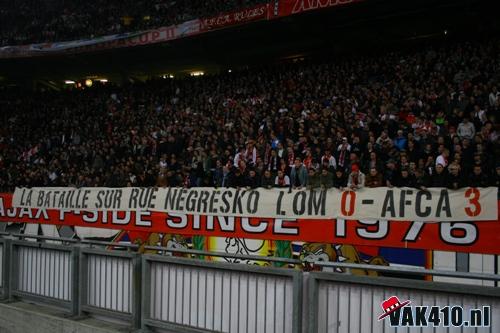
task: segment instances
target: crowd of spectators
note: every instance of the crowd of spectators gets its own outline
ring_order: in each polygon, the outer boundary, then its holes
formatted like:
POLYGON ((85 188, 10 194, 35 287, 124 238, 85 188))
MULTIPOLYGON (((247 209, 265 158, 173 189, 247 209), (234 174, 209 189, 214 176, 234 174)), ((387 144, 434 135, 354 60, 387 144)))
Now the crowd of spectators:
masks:
POLYGON ((55 92, 30 92, 7 89, 0 92, 0 191, 11 191, 17 186, 102 186, 113 187, 136 186, 199 186, 232 187, 349 188, 406 186, 419 188, 440 187, 449 188, 499 186, 500 172, 499 117, 500 45, 498 40, 483 42, 469 42, 404 52, 389 52, 379 55, 324 62, 305 61, 196 77, 154 80, 122 85, 95 85, 89 89, 55 92))
POLYGON ((128 32, 132 32, 182 23, 192 19, 212 17, 218 14, 244 8, 265 2, 261 0, 159 0, 152 1, 140 0, 103 0, 81 1, 57 0, 0 0, 0 46, 73 40, 97 37, 128 32))

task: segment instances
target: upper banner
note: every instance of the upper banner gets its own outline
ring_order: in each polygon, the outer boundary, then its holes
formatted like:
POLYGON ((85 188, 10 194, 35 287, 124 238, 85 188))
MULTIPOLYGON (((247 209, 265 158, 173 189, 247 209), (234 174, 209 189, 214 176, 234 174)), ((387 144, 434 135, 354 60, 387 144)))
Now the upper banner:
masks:
POLYGON ((63 42, 45 43, 16 46, 10 46, 0 47, 0 58, 37 56, 64 52, 71 53, 75 53, 95 51, 124 47, 128 47, 159 43, 198 34, 200 33, 200 20, 196 19, 179 24, 140 32, 111 35, 96 38, 81 40, 63 42))
POLYGON ((159 43, 191 36, 210 31, 260 20, 268 19, 270 15, 269 10, 269 4, 264 4, 228 13, 220 14, 214 17, 202 19, 195 19, 176 25, 167 26, 149 30, 137 32, 103 36, 96 38, 63 42, 44 43, 25 45, 0 47, 0 58, 23 57, 44 55, 64 52, 69 53, 77 53, 93 51, 98 51, 123 47, 129 47, 159 43))
POLYGON ((225 27, 237 25, 259 20, 267 19, 269 14, 269 4, 264 4, 253 7, 227 13, 223 13, 217 16, 211 18, 207 18, 200 20, 200 31, 203 32, 225 27))
POLYGON ((363 0, 274 0, 266 3, 227 13, 222 13, 216 16, 207 18, 197 18, 177 25, 173 25, 142 31, 102 36, 94 38, 60 42, 53 42, 0 47, 0 58, 30 57, 48 55, 59 53, 78 53, 104 50, 117 48, 159 43, 199 34, 210 31, 262 20, 269 20, 320 9, 324 9, 357 2, 363 0))
POLYGON ((420 221, 425 222, 498 220, 497 188, 466 188, 454 191, 440 188, 432 188, 425 191, 407 188, 368 188, 357 191, 340 191, 336 189, 320 190, 253 189, 214 188, 69 188, 16 188, 13 199, 13 207, 67 210, 98 211, 153 211, 170 213, 218 216, 273 218, 318 219, 329 219, 338 218, 345 219, 368 220, 420 221))
POLYGON ((321 9, 343 5, 363 1, 361 0, 279 0, 278 7, 278 17, 287 16, 305 12, 313 10, 321 9))
POLYGON ((418 249, 493 254, 500 254, 500 221, 496 220, 483 222, 458 222, 424 223, 420 221, 404 221, 378 220, 374 221, 346 219, 321 219, 307 220, 303 219, 259 218, 214 216, 138 211, 93 212, 21 208, 13 208, 11 204, 12 194, 0 194, 0 222, 17 223, 33 223, 45 225, 84 227, 107 229, 115 229, 135 233, 149 234, 155 233, 193 236, 221 237, 235 239, 248 239, 294 241, 327 244, 346 244, 360 246, 369 246, 418 249))

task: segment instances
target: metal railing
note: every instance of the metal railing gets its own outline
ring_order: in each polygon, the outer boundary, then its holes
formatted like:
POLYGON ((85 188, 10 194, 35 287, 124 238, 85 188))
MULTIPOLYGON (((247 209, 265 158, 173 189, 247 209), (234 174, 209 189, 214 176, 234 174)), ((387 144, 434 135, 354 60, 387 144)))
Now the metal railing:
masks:
POLYGON ((10 264, 11 284, 10 295, 18 298, 31 300, 56 306, 66 309, 72 313, 76 312, 76 304, 75 302, 78 290, 78 257, 79 248, 67 246, 36 242, 28 242, 15 240, 11 242, 11 260, 10 264))
POLYGON ((126 320, 131 322, 136 326, 140 326, 140 276, 141 272, 140 265, 140 259, 137 253, 104 250, 88 248, 82 248, 80 252, 80 274, 81 278, 80 295, 80 309, 81 313, 90 313, 113 317, 126 320))
MULTIPOLYGON (((198 332, 202 331, 237 332, 300 332, 302 297, 302 275, 300 271, 286 269, 212 262, 168 256, 143 255, 143 321, 143 328, 156 327, 173 330, 177 332, 198 332)), ((175 253, 180 251, 162 248, 175 253)), ((211 253, 212 256, 218 256, 223 254, 211 253)), ((267 261, 262 256, 259 261, 267 261)), ((279 258, 269 258, 273 261, 279 258)))
POLYGON ((319 267, 339 268, 350 269, 359 269, 369 271, 375 271, 385 273, 403 273, 408 275, 437 276, 471 279, 477 280, 500 281, 500 275, 484 273, 460 272, 440 270, 428 269, 417 267, 396 267, 382 266, 363 264, 357 264, 337 262, 327 262, 321 261, 314 264, 319 267))
MULTIPOLYGON (((307 332, 312 333, 361 333, 368 332, 379 333, 395 331, 395 327, 389 328, 386 322, 377 320, 382 311, 381 303, 390 297, 395 295, 403 301, 410 300, 415 305, 430 306, 435 305, 448 306, 461 306, 465 309, 479 308, 490 305, 492 322, 490 327, 469 327, 466 332, 498 332, 500 327, 500 289, 493 287, 475 286, 403 279, 399 278, 357 276, 347 274, 313 272, 308 277, 308 323, 307 332)), ((402 268, 340 263, 322 263, 317 264, 324 267, 334 267, 352 269, 365 269, 391 273, 399 273, 425 275, 435 275, 499 281, 500 276, 493 274, 478 274, 420 269, 402 268)), ((414 332, 436 332, 436 327, 431 326, 419 328, 414 332)), ((440 327, 437 331, 450 332, 455 332, 453 327, 440 327)), ((400 328, 396 331, 412 332, 410 328, 400 328)))
MULTIPOLYGON (((301 264, 301 260, 159 247, 144 247, 158 254, 141 255, 132 251, 138 245, 87 241, 28 235, 15 235, 16 238, 27 238, 37 241, 25 241, 0 238, 0 297, 57 306, 73 316, 96 315, 105 319, 127 321, 131 327, 147 331, 157 328, 178 332, 308 332, 312 333, 373 332, 396 332, 382 321, 378 321, 382 301, 393 295, 410 300, 417 305, 460 305, 466 308, 477 308, 488 304, 492 310, 491 327, 481 328, 477 332, 498 332, 500 327, 500 288, 382 277, 370 277, 339 273, 315 272, 309 273, 294 269, 272 267, 275 263, 301 264), (269 262, 270 266, 225 263, 194 259, 206 257, 222 257, 254 262, 269 262), (102 247, 122 248, 122 251, 106 250, 102 247)), ((328 262, 315 262, 316 266, 349 270, 377 271, 388 274, 417 275, 429 275, 500 281, 500 275, 429 270, 416 268, 394 267, 328 262)), ((434 331, 424 328, 418 332, 434 331)))
POLYGON ((9 240, 3 239, 0 238, 0 299, 8 297, 8 293, 9 287, 8 289, 9 280, 8 282, 9 258, 9 251, 10 249, 9 240))

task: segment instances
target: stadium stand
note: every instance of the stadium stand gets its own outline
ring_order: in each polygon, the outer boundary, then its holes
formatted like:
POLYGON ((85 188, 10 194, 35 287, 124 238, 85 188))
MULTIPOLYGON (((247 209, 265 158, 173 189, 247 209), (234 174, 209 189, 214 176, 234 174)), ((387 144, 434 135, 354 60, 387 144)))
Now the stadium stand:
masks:
POLYGON ((121 86, 96 84, 90 88, 56 92, 28 92, 18 89, 4 88, 0 93, 0 191, 11 191, 17 186, 199 186, 270 187, 274 186, 307 187, 363 187, 392 186, 429 187, 498 186, 500 177, 500 157, 498 112, 500 101, 498 86, 500 69, 498 39, 482 42, 463 42, 444 47, 429 47, 418 52, 396 52, 326 63, 307 61, 197 77, 152 80, 146 83, 131 83, 121 86))
POLYGON ((97 37, 107 35, 138 31, 181 23, 196 18, 202 18, 266 2, 262 0, 239 0, 235 1, 223 0, 186 0, 176 1, 168 0, 146 1, 115 0, 111 1, 75 1, 55 0, 47 1, 37 0, 33 1, 22 0, 13 2, 7 1, 0 2, 0 46, 63 41, 97 37))

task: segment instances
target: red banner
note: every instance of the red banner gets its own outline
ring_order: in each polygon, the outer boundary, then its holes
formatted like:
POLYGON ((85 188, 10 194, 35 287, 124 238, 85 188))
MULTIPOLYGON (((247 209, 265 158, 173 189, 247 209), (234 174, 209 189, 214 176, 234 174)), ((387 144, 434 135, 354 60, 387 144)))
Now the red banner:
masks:
POLYGON ((363 0, 279 0, 278 7, 278 16, 282 17, 309 11, 319 9, 334 7, 346 4, 362 1, 363 0))
POLYGON ((203 33, 209 31, 249 23, 260 20, 269 20, 313 10, 334 7, 357 2, 363 0, 273 0, 268 3, 228 13, 222 13, 214 17, 201 19, 195 19, 176 25, 166 26, 144 31, 102 36, 95 38, 69 41, 32 44, 0 47, 0 58, 28 57, 50 55, 61 53, 80 53, 135 46, 159 43, 178 39, 203 33))
POLYGON ((0 222, 30 223, 102 228, 155 233, 194 235, 272 240, 284 240, 325 243, 420 249, 492 254, 500 254, 500 221, 435 223, 380 221, 329 220, 324 219, 318 220, 222 217, 216 216, 196 216, 184 214, 170 214, 154 212, 104 212, 62 211, 24 208, 18 209, 11 206, 12 194, 0 194, 0 222))
POLYGON ((225 27, 230 26, 247 23, 254 21, 261 20, 268 18, 269 10, 269 4, 264 4, 253 7, 228 13, 222 13, 217 16, 200 20, 200 31, 204 32, 225 27))

